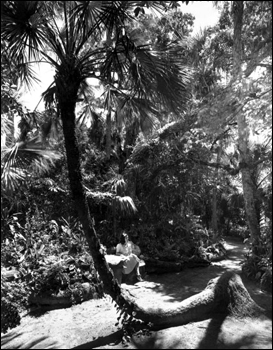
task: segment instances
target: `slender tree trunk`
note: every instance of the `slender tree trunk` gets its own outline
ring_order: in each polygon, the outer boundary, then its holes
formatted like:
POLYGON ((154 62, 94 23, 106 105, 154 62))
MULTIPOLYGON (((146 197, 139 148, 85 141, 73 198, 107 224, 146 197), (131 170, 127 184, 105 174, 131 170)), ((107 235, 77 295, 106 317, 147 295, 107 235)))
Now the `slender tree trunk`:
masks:
MULTIPOLYGON (((214 185, 213 190, 212 211, 212 221, 213 239, 215 242, 216 238, 218 231, 217 208, 217 187, 215 186, 214 185)), ((216 180, 217 179, 217 175, 215 175, 216 180)))
MULTIPOLYGON (((217 198, 217 185, 216 185, 215 185, 213 189, 213 196, 212 215, 212 222, 213 236, 213 240, 216 241, 218 234, 219 236, 218 225, 218 217, 217 198)), ((220 141, 219 148, 217 154, 217 158, 216 163, 219 164, 220 162, 221 155, 222 151, 222 138, 220 141)), ((219 170, 218 166, 215 170, 214 178, 216 183, 217 184, 218 182, 219 174, 219 170)))
POLYGON ((62 119, 65 142, 68 169, 70 184, 74 202, 78 213, 79 219, 83 227, 83 230, 85 234, 95 266, 104 284, 104 289, 116 300, 117 295, 113 288, 112 275, 107 265, 103 254, 100 253, 100 242, 94 228, 90 214, 84 189, 82 183, 82 176, 80 168, 80 158, 75 129, 75 112, 74 114, 75 104, 66 102, 66 103, 60 105, 61 115, 62 119))
MULTIPOLYGON (((260 234, 259 224, 255 208, 255 186, 251 177, 251 157, 249 147, 249 130, 244 113, 241 111, 237 113, 238 133, 238 143, 240 155, 240 164, 244 198, 247 221, 253 246, 253 252, 255 253, 256 247, 259 240, 260 234)), ((233 79, 236 84, 238 92, 238 99, 240 102, 241 89, 241 85, 243 81, 242 72, 242 29, 243 23, 244 1, 233 1, 233 8, 234 30, 233 62, 233 79)))
POLYGON ((126 132, 125 139, 124 150, 126 154, 126 158, 127 160, 130 156, 132 152, 132 146, 134 146, 135 145, 138 134, 139 127, 138 126, 138 122, 135 120, 128 128, 126 132))
MULTIPOLYGON (((56 79, 57 95, 59 104, 59 108, 63 125, 68 171, 71 190, 80 221, 89 246, 96 270, 97 270, 104 285, 104 289, 117 303, 123 315, 131 315, 137 318, 148 322, 152 321, 158 328, 169 327, 181 324, 195 320, 214 310, 216 304, 222 304, 227 302, 226 294, 229 298, 233 293, 225 281, 232 279, 230 275, 223 279, 223 283, 216 283, 220 288, 212 288, 212 285, 199 295, 188 299, 181 303, 179 308, 170 309, 166 304, 161 310, 157 307, 152 309, 139 307, 128 291, 121 289, 109 268, 104 255, 100 252, 100 241, 94 229, 83 185, 80 164, 80 155, 76 136, 75 113, 75 108, 79 84, 75 83, 77 80, 77 72, 72 72, 65 81, 61 73, 56 79), (222 290, 219 296, 218 290, 222 290), (223 294, 223 290, 228 292, 223 294)), ((235 282, 236 291, 241 287, 239 282, 235 282)), ((238 304, 243 305, 242 300, 238 304)))
POLYGON ((121 290, 101 251, 100 241, 96 233, 89 210, 88 204, 83 185, 80 163, 80 154, 76 134, 75 111, 77 96, 79 88, 79 76, 78 71, 61 66, 58 73, 55 77, 57 99, 63 126, 63 131, 65 143, 69 181, 75 207, 78 213, 78 217, 81 223, 95 267, 103 284, 103 290, 111 296, 114 301, 118 304, 120 311, 125 315, 131 315, 133 311, 134 305, 121 294, 121 290))
POLYGON ((110 158, 111 150, 111 110, 112 109, 108 110, 106 118, 106 156, 108 160, 110 158))

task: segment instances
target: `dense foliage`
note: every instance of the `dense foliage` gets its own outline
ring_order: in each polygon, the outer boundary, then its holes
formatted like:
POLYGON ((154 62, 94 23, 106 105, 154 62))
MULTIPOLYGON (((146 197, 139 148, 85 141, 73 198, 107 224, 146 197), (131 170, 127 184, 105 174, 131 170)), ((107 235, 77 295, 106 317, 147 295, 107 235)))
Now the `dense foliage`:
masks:
MULTIPOLYGON (((93 37, 82 46, 82 63, 86 63, 91 47, 98 45, 92 63, 101 79, 102 96, 97 98, 85 82, 81 82, 77 103, 77 116, 75 130, 79 152, 83 186, 95 232, 106 249, 117 245, 121 231, 126 230, 133 241, 140 246, 144 256, 172 262, 185 261, 198 256, 208 260, 218 251, 225 236, 236 236, 249 243, 250 250, 243 264, 243 272, 250 278, 255 278, 266 289, 272 289, 272 194, 271 134, 272 66, 269 50, 271 17, 271 2, 253 2, 246 3, 243 33, 244 51, 243 62, 247 64, 246 77, 239 92, 229 81, 232 77, 232 50, 234 45, 232 33, 232 12, 228 2, 224 2, 219 24, 193 37, 191 33, 194 19, 192 15, 171 10, 160 16, 145 13, 145 4, 136 7, 123 24, 126 31, 126 43, 109 33, 104 37, 98 28, 102 24, 108 27, 112 12, 107 12, 106 25, 101 18, 95 24, 93 37), (245 199, 240 172, 243 166, 238 142, 238 125, 235 115, 243 111, 247 125, 247 150, 255 200, 255 212, 259 225, 259 240, 253 241, 247 219, 245 199), (172 69, 169 73, 161 64, 172 59, 172 69), (116 39, 124 51, 121 56, 114 44, 116 39), (176 81, 178 67, 185 80, 176 81), (184 96, 180 101, 174 92, 175 88, 184 96), (151 88, 147 75, 159 89, 151 88), (254 242, 260 254, 255 254, 251 246, 254 242), (172 94, 166 87, 174 83, 172 94), (179 50, 174 47, 179 41, 179 50), (256 21, 251 19, 254 12, 256 21)), ((94 298, 102 296, 103 291, 73 199, 63 132, 56 86, 52 86, 44 93, 45 111, 41 113, 26 111, 20 103, 16 85, 21 77, 16 74, 16 52, 8 48, 8 37, 4 37, 1 46, 3 52, 1 65, 1 182, 4 190, 1 195, 1 270, 3 277, 1 284, 1 331, 5 332, 19 324, 21 311, 30 306, 31 297, 40 296, 65 296, 75 303, 83 301, 83 284, 88 283, 94 298)), ((30 66, 20 63, 26 77, 30 66)), ((52 47, 55 39, 51 36, 47 45, 52 47)), ((114 8, 125 16, 127 9, 114 8)), ((60 11, 61 5, 55 2, 55 12, 60 11)), ((13 6, 15 2, 2 2, 13 6)))

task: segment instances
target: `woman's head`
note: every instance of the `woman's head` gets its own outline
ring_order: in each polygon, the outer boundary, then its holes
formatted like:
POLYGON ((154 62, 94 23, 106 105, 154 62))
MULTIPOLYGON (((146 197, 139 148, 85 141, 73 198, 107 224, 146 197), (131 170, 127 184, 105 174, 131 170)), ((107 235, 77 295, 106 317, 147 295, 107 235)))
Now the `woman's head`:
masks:
POLYGON ((120 239, 121 244, 125 244, 128 240, 128 235, 124 232, 123 232, 120 239))

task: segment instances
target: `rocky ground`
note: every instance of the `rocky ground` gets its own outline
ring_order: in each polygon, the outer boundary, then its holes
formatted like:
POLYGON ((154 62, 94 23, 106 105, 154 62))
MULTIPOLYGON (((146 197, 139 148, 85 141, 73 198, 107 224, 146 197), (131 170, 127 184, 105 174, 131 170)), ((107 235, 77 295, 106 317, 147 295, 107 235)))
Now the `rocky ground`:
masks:
MULTIPOLYGON (((203 321, 189 323, 185 325, 152 332, 148 335, 136 334, 129 343, 123 344, 121 330, 117 324, 117 316, 115 307, 109 298, 88 301, 65 309, 54 310, 23 316, 21 325, 1 337, 1 348, 6 349, 117 349, 123 348, 136 349, 272 349, 272 295, 260 290, 259 286, 242 276, 243 281, 252 298, 262 307, 266 310, 266 314, 260 318, 254 319, 245 318, 239 319, 214 315, 203 321)), ((139 282, 133 286, 121 285, 125 288, 142 303, 148 307, 162 303, 178 303, 192 295, 201 292, 206 286, 209 280, 221 275, 224 271, 231 270, 241 275, 241 261, 247 249, 242 243, 234 240, 228 240, 225 245, 228 250, 228 259, 214 263, 210 266, 184 270, 178 273, 159 275, 151 275, 146 277, 144 282, 139 282)))

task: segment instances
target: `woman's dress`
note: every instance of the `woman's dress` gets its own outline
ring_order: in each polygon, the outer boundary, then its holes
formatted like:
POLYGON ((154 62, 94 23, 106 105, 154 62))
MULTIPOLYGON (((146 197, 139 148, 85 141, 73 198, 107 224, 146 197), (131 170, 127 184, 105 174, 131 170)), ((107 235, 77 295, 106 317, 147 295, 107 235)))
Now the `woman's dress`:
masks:
POLYGON ((116 248, 116 254, 120 253, 126 256, 126 260, 124 262, 123 272, 124 274, 128 274, 132 272, 136 265, 139 261, 139 259, 136 255, 132 253, 133 249, 133 243, 129 241, 126 245, 119 243, 116 248))

